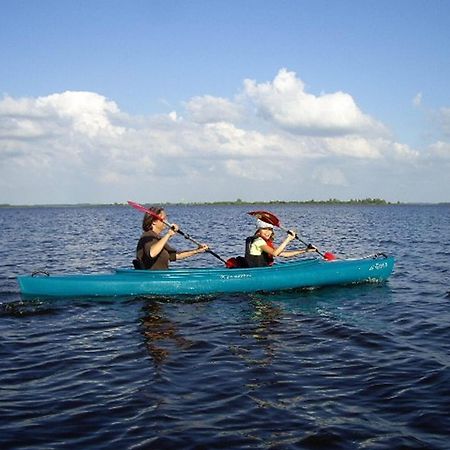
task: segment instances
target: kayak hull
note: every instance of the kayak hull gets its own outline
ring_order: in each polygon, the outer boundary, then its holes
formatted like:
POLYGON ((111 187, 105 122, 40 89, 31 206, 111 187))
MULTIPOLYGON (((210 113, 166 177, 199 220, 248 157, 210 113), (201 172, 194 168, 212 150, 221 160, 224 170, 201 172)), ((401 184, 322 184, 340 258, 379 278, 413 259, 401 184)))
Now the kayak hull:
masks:
POLYGON ((114 273, 104 274, 57 275, 45 276, 17 276, 21 294, 28 296, 51 297, 133 296, 140 295, 168 296, 181 295, 203 295, 225 293, 241 293, 263 291, 271 291, 371 282, 383 282, 390 276, 394 267, 394 258, 376 255, 368 258, 327 261, 319 259, 309 259, 277 264, 271 267, 232 269, 221 268, 177 269, 156 271, 125 269, 117 269, 114 273))

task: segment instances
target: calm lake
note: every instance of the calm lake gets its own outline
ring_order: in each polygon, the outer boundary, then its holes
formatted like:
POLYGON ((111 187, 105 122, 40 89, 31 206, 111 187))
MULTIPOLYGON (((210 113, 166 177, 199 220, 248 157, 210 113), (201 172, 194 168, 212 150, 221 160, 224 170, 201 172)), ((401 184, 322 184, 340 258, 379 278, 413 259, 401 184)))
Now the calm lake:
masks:
MULTIPOLYGON (((248 295, 222 295, 184 299, 143 297, 100 299, 21 299, 15 276, 45 269, 51 273, 80 273, 109 272, 118 267, 130 267, 141 230, 142 214, 127 206, 0 208, 0 449, 449 449, 450 435, 450 205, 327 206, 281 205, 277 206, 168 206, 169 220, 198 240, 204 242, 225 259, 243 254, 244 238, 254 233, 254 221, 246 212, 252 209, 268 209, 279 216, 284 226, 297 229, 302 239, 341 257, 364 256, 382 251, 396 257, 395 271, 387 283, 248 295)), ((206 254, 175 263, 171 267, 204 267, 221 265, 212 255, 206 254)), ((170 242, 180 251, 194 246, 179 235, 170 242)), ((276 241, 285 235, 279 230, 276 241)))

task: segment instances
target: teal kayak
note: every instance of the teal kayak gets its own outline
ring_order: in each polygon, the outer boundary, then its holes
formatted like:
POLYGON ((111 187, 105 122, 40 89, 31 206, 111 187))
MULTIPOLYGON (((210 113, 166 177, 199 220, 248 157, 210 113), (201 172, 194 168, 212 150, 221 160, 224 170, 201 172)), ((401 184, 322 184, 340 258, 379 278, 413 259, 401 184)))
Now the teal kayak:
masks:
POLYGON ((274 291, 301 288, 311 288, 332 285, 385 281, 394 269, 394 257, 378 254, 358 259, 338 259, 331 261, 320 259, 308 259, 279 263, 269 267, 226 269, 228 268, 188 268, 152 271, 148 270, 118 269, 113 273, 105 274, 90 274, 37 276, 29 275, 17 277, 21 294, 34 296, 57 297, 133 296, 140 295, 164 296, 217 294, 222 293, 245 293, 263 291, 274 291))

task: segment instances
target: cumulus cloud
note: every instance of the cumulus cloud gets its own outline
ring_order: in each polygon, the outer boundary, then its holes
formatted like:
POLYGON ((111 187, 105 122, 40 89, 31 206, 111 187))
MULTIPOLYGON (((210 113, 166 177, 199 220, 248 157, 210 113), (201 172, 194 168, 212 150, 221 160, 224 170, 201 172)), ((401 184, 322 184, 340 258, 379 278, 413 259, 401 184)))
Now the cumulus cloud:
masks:
POLYGON ((92 137, 102 134, 109 136, 117 136, 123 133, 124 129, 122 127, 114 126, 111 122, 111 118, 119 112, 119 109, 115 103, 108 100, 104 97, 91 92, 74 92, 68 91, 61 94, 54 94, 44 98, 38 98, 36 101, 36 108, 40 110, 48 111, 63 119, 70 121, 73 130, 82 134, 92 137))
POLYGON ((289 131, 301 134, 326 135, 365 133, 387 133, 383 125, 361 111, 357 106, 351 95, 341 92, 316 96, 305 91, 305 84, 297 78, 295 73, 282 68, 272 82, 260 83, 248 79, 244 81, 244 95, 251 100, 260 116, 289 131))
POLYGON ((333 167, 320 167, 314 171, 313 175, 313 179, 324 185, 339 186, 348 186, 348 181, 345 175, 341 169, 333 167))
POLYGON ((7 129, 16 131, 18 137, 26 138, 38 136, 42 137, 53 132, 64 132, 69 128, 75 132, 92 137, 100 134, 114 136, 120 135, 124 129, 111 124, 111 118, 119 112, 117 105, 100 95, 90 92, 78 92, 66 91, 66 92, 33 99, 26 98, 16 100, 10 97, 6 97, 0 103, 0 117, 5 119, 1 132, 7 129), (14 121, 7 124, 6 119, 14 121))
POLYGON ((241 118, 243 111, 241 106, 227 99, 215 97, 208 95, 200 97, 195 97, 186 102, 185 106, 190 116, 190 118, 193 122, 202 123, 227 122, 235 123, 241 118))
POLYGON ((437 160, 443 161, 450 162, 450 143, 446 142, 438 141, 430 146, 429 149, 429 157, 439 159, 437 160))
MULTIPOLYGON (((359 186, 352 185, 351 173, 366 173, 368 179, 375 177, 378 170, 394 170, 397 166, 417 168, 424 159, 448 161, 448 144, 442 141, 429 148, 425 156, 405 144, 393 141, 383 124, 363 113, 349 94, 339 92, 317 96, 307 92, 304 83, 292 72, 282 68, 272 81, 261 83, 245 79, 243 90, 231 99, 206 95, 188 99, 181 110, 148 117, 132 116, 123 112, 115 102, 93 92, 64 92, 36 98, 14 98, 6 95, 0 102, 0 202, 22 203, 122 201, 151 194, 162 200, 213 200, 235 198, 258 198, 258 192, 269 192, 273 199, 283 196, 291 198, 315 198, 314 191, 336 198, 335 189, 354 189, 350 197, 358 197, 359 186)), ((443 108, 440 114, 443 130, 450 130, 450 109, 443 108)))

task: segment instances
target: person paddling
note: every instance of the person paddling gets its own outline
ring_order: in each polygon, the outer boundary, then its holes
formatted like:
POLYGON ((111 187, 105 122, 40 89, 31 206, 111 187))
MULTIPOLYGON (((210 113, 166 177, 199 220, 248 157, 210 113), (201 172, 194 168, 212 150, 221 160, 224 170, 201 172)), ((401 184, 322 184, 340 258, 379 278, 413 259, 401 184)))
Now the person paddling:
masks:
POLYGON ((163 230, 167 227, 166 223, 167 215, 163 208, 159 207, 152 207, 148 209, 154 214, 145 213, 142 224, 143 233, 140 238, 136 250, 136 258, 133 262, 134 266, 139 269, 160 270, 164 270, 169 268, 169 261, 173 261, 185 259, 204 252, 210 248, 207 245, 201 244, 195 249, 179 252, 168 244, 169 240, 176 234, 179 229, 178 224, 171 224, 166 233, 162 235, 163 230))
POLYGON ((291 230, 288 230, 287 235, 283 242, 277 247, 275 245, 273 241, 274 235, 273 225, 263 221, 261 219, 257 219, 256 226, 257 229, 254 235, 246 239, 246 243, 245 260, 249 267, 260 267, 269 266, 273 264, 275 258, 279 256, 284 257, 291 257, 310 252, 315 252, 318 250, 312 245, 308 245, 305 249, 301 249, 288 251, 284 250, 288 245, 296 236, 295 232, 291 230))

